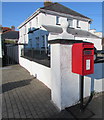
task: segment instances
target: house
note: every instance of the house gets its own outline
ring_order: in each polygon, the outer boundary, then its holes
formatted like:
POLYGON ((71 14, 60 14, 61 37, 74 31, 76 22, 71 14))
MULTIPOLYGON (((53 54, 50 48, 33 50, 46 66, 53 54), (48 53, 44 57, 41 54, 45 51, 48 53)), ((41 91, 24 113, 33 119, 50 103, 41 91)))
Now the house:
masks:
POLYGON ((10 59, 17 62, 18 60, 18 48, 17 43, 19 39, 19 32, 17 31, 15 31, 15 27, 13 26, 10 27, 12 28, 6 27, 2 27, 1 25, 1 40, 2 50, 0 51, 2 51, 3 65, 5 64, 9 64, 8 61, 9 63, 10 59))
MULTIPOLYGON (((59 26, 64 22, 68 22, 68 33, 73 35, 73 38, 77 40, 82 40, 92 42, 96 45, 95 46, 98 50, 101 49, 102 49, 102 43, 101 38, 95 35, 90 32, 89 33, 90 27, 90 25, 92 21, 93 20, 75 11, 71 10, 71 9, 64 6, 58 3, 46 2, 44 2, 44 7, 39 8, 37 11, 36 11, 28 18, 18 27, 19 29, 19 44, 25 44, 25 48, 26 49, 31 49, 31 48, 39 50, 44 50, 47 54, 48 47, 49 49, 48 39, 49 33, 56 34, 57 34, 57 36, 62 32, 62 28, 59 26)), ((51 39, 55 38, 52 35, 51 39)), ((22 46, 21 47, 22 50, 24 47, 22 46)), ((70 37, 69 35, 69 37, 68 40, 70 37)))

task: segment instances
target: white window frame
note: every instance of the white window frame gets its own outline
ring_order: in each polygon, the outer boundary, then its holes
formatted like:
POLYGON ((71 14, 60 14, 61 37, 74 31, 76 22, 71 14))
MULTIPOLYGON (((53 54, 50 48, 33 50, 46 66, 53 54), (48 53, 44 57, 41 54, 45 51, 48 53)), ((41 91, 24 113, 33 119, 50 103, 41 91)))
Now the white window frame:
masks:
POLYGON ((73 19, 71 18, 67 18, 67 19, 69 26, 67 27, 73 27, 73 19))
POLYGON ((36 49, 39 49, 39 37, 36 37, 36 49), (37 46, 38 46, 38 47, 37 48, 37 46))
POLYGON ((38 28, 38 17, 36 17, 36 28, 38 28))
POLYGON ((25 35, 27 31, 26 30, 26 24, 24 27, 24 33, 25 35))
POLYGON ((77 28, 81 28, 79 24, 79 20, 77 20, 77 25, 76 23, 77 28))
POLYGON ((58 16, 56 16, 56 25, 60 25, 60 17, 58 16))
POLYGON ((30 42, 30 46, 32 49, 32 39, 30 37, 29 42, 30 42))
POLYGON ((42 39, 42 47, 45 47, 45 36, 43 34, 42 39))

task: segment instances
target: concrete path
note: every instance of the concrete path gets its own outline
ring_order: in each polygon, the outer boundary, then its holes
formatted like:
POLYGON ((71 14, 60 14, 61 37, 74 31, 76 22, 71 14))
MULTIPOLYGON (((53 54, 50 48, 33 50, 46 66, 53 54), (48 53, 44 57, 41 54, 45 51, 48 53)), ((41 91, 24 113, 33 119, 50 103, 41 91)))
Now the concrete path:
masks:
POLYGON ((50 98, 51 93, 50 89, 46 87, 43 83, 36 79, 32 76, 23 68, 18 65, 13 65, 15 66, 4 67, 2 70, 3 79, 2 88, 2 93, 3 91, 2 98, 2 117, 5 118, 55 118, 53 117, 62 118, 73 118, 70 114, 69 112, 65 111, 59 112, 53 104, 51 103, 50 98))

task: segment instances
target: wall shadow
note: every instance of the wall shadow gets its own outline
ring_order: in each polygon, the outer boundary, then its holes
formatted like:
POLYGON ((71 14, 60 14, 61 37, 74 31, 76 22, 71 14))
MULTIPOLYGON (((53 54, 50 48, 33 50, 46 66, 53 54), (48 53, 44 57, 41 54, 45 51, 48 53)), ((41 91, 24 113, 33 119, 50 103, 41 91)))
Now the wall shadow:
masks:
MULTIPOLYGON (((0 88, 2 88, 2 91, 1 92, 4 93, 8 91, 12 90, 16 88, 25 86, 30 84, 30 83, 33 79, 34 78, 30 79, 24 80, 13 82, 9 82, 1 85, 0 88)), ((1 94, 2 93, 0 93, 0 94, 1 94)))

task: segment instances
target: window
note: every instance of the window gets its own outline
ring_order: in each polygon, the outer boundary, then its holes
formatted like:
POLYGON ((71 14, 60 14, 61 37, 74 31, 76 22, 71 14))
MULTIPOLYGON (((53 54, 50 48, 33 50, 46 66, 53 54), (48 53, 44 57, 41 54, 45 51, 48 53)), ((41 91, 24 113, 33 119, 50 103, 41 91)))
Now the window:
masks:
POLYGON ((26 26, 24 26, 24 31, 25 33, 23 34, 26 34, 26 26))
POLYGON ((31 22, 29 22, 29 26, 31 29, 31 22))
POLYGON ((32 39, 29 39, 30 44, 30 48, 32 48, 32 39))
POLYGON ((77 28, 80 28, 79 24, 79 20, 77 20, 77 28))
POLYGON ((59 19, 59 16, 56 16, 56 25, 60 25, 59 21, 60 23, 59 19))
POLYGON ((48 35, 46 35, 46 47, 48 47, 48 35))
POLYGON ((38 50, 39 46, 39 37, 36 37, 36 47, 38 50))
POLYGON ((42 47, 45 47, 45 36, 42 36, 42 47))
POLYGON ((67 19, 69 26, 69 27, 73 27, 73 19, 69 18, 67 18, 67 19))
POLYGON ((36 17, 36 27, 38 27, 38 17, 36 17))

